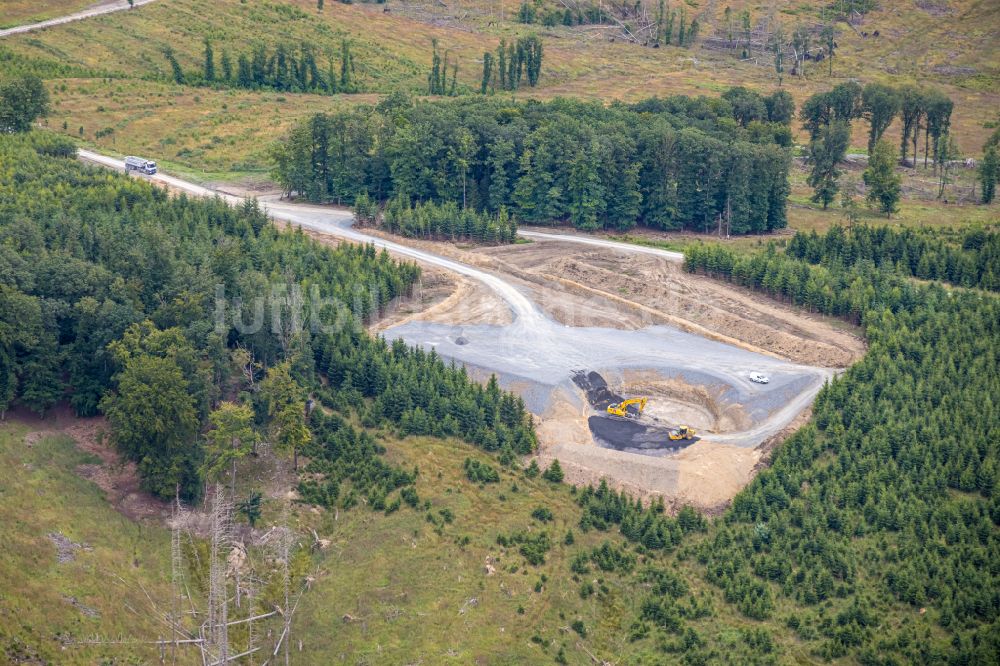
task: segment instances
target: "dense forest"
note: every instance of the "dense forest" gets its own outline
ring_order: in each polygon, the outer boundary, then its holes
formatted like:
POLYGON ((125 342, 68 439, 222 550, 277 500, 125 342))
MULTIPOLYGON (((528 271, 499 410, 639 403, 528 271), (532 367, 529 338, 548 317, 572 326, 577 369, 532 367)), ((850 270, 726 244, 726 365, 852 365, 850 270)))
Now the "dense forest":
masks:
POLYGON ((866 263, 892 269, 903 275, 928 280, 939 280, 965 287, 976 287, 992 291, 1000 291, 1000 232, 979 228, 951 231, 929 231, 924 229, 906 228, 897 230, 884 226, 875 227, 861 225, 846 228, 835 226, 822 235, 812 232, 796 234, 787 244, 786 255, 814 264, 838 262, 848 267, 866 263))
POLYGON ((626 634, 630 643, 649 641, 651 658, 684 663, 774 663, 792 659, 846 660, 874 664, 920 663, 996 664, 1000 648, 1000 476, 998 472, 1000 417, 992 398, 1000 393, 1000 358, 997 347, 1000 301, 987 291, 920 283, 911 279, 924 257, 953 282, 988 289, 986 274, 974 269, 997 240, 992 230, 939 231, 859 227, 796 235, 783 253, 777 243, 751 254, 720 246, 692 245, 686 252, 685 269, 737 283, 861 325, 870 345, 865 358, 819 392, 811 421, 776 450, 770 463, 719 518, 709 521, 688 507, 669 517, 661 501, 646 504, 605 484, 573 490, 581 513, 579 531, 616 532, 625 540, 575 551, 568 565, 582 598, 612 599, 614 585, 623 581, 639 594, 626 634), (697 588, 702 580, 720 591, 724 609, 697 588))
POLYGON ((371 339, 361 325, 389 301, 406 293, 420 272, 414 264, 398 263, 369 246, 323 246, 298 231, 278 232, 254 201, 235 209, 220 201, 173 197, 149 184, 78 163, 72 143, 44 133, 0 137, 0 392, 0 413, 15 404, 43 413, 65 399, 79 415, 107 414, 118 448, 138 464, 147 489, 162 495, 195 499, 207 478, 222 475, 233 457, 252 453, 260 439, 295 455, 307 447, 328 448, 345 439, 360 440, 353 454, 338 450, 354 467, 333 480, 353 479, 362 493, 384 493, 403 486, 408 473, 386 468, 366 437, 306 413, 310 394, 349 413, 369 397, 372 405, 363 410, 366 423, 396 428, 400 434, 425 433, 461 436, 488 450, 527 453, 535 447, 534 432, 522 402, 491 383, 485 388, 431 354, 371 339), (245 444, 232 451, 234 439, 245 444))
POLYGON ((785 91, 766 97, 738 88, 738 93, 720 99, 677 97, 606 107, 601 104, 566 100, 520 102, 475 98, 444 102, 414 102, 402 95, 391 95, 376 106, 316 115, 299 124, 274 150, 274 176, 286 192, 314 201, 353 203, 360 194, 380 202, 400 197, 415 202, 462 202, 464 206, 495 215, 503 208, 523 222, 548 224, 569 221, 579 229, 627 229, 639 224, 654 228, 708 230, 723 226, 734 235, 785 227, 793 104, 785 91))
MULTIPOLYGON (((997 473, 1000 412, 991 404, 1000 391, 1000 358, 997 347, 1000 304, 994 295, 911 282, 927 233, 858 228, 847 234, 835 228, 823 238, 799 234, 785 255, 772 248, 755 255, 737 255, 727 248, 694 246, 686 254, 686 267, 770 293, 828 314, 850 317, 863 324, 870 347, 865 358, 821 391, 815 403, 813 421, 778 448, 771 467, 735 498, 732 509, 695 551, 709 578, 744 615, 756 619, 779 617, 801 640, 813 642, 815 655, 828 660, 849 655, 864 662, 930 663, 995 663, 1000 650, 1000 582, 996 565, 1000 558, 1000 478, 997 473), (891 599, 931 614, 947 637, 946 642, 917 630, 906 620, 885 623, 891 599), (886 257, 877 264, 868 258, 878 248, 908 261, 886 257), (794 257, 803 253, 812 263, 794 257)), ((996 245, 994 235, 972 230, 949 250, 934 249, 934 260, 947 274, 948 257, 971 268, 955 281, 970 283, 982 248, 996 245)), ((952 247, 939 235, 938 245, 952 247)))

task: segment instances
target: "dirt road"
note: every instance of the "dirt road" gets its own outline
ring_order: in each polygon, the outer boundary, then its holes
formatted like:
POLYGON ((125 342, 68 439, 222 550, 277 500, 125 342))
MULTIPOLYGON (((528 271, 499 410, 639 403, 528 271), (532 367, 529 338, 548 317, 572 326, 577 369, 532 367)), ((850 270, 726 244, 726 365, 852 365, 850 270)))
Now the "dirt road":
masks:
MULTIPOLYGON (((629 331, 612 325, 641 299, 618 304, 606 290, 580 307, 601 309, 612 303, 601 324, 569 325, 553 314, 552 302, 580 300, 547 269, 533 273, 517 262, 546 266, 545 261, 565 259, 567 246, 596 256, 590 261, 605 261, 609 253, 626 257, 627 264, 647 260, 676 267, 679 253, 575 235, 524 231, 533 244, 468 252, 451 245, 392 240, 353 228, 351 212, 323 206, 264 200, 260 204, 276 219, 327 237, 368 243, 479 285, 496 295, 485 318, 403 317, 382 331, 388 337, 402 337, 407 343, 435 349, 442 357, 464 363, 478 377, 496 373, 504 386, 521 394, 530 410, 541 418, 539 428, 543 457, 558 457, 568 468, 570 478, 578 482, 608 476, 620 487, 677 498, 697 485, 689 477, 683 456, 691 457, 702 471, 710 444, 721 469, 728 465, 727 484, 684 500, 703 506, 713 506, 750 478, 760 454, 743 454, 782 431, 809 403, 835 369, 804 364, 765 354, 747 343, 728 344, 724 335, 703 329, 706 335, 640 318, 629 331), (702 396, 710 395, 717 413, 738 411, 737 428, 721 432, 707 430, 699 432, 703 439, 672 458, 676 445, 651 440, 635 449, 631 433, 627 442, 605 442, 599 447, 588 424, 595 411, 572 380, 582 372, 599 372, 616 391, 624 394, 640 375, 646 387, 659 383, 698 388, 702 396), (766 387, 749 381, 751 371, 766 372, 772 379, 766 387), (496 318, 497 308, 510 311, 496 318)), ((193 195, 220 197, 233 205, 243 202, 241 197, 220 193, 162 173, 150 180, 193 195)), ((80 157, 113 169, 124 169, 122 161, 82 150, 80 157)), ((458 285, 452 302, 481 297, 458 285)), ((602 270, 617 276, 623 269, 610 265, 602 270)), ((556 270, 578 277, 564 264, 556 270)))
POLYGON ((683 262, 684 256, 682 252, 673 251, 585 236, 574 234, 565 234, 524 230, 519 230, 518 235, 530 239, 572 242, 584 245, 612 249, 637 254, 642 254, 656 256, 677 262, 683 262))
MULTIPOLYGON (((22 25, 0 30, 0 38, 23 33, 31 32, 54 26, 124 10, 130 9, 129 3, 125 0, 106 0, 98 3, 91 7, 72 14, 40 22, 22 25)), ((153 2, 155 0, 134 0, 134 6, 136 7, 153 2)))

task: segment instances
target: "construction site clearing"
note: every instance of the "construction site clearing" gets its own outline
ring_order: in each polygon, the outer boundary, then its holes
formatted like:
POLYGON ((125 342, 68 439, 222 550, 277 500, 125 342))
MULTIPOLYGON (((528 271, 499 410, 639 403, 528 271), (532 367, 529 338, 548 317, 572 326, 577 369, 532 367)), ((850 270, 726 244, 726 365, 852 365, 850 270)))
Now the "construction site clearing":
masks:
POLYGON ((501 276, 536 304, 545 317, 529 327, 512 325, 512 316, 502 297, 478 280, 435 268, 427 268, 412 298, 397 304, 372 330, 435 350, 445 358, 463 362, 481 380, 495 373, 504 387, 518 392, 536 417, 542 465, 558 458, 572 483, 595 483, 604 477, 614 486, 642 496, 660 495, 673 505, 690 504, 708 511, 724 505, 750 480, 771 448, 803 422, 816 391, 831 377, 863 355, 865 347, 857 331, 838 321, 814 315, 742 289, 684 272, 676 260, 619 249, 548 240, 504 246, 472 247, 391 237, 397 241, 501 276), (608 407, 638 396, 647 398, 642 410, 626 405, 627 416, 608 414, 608 407), (685 425, 691 434, 671 439, 671 432, 685 425), (756 381, 760 374, 767 374, 768 384, 756 381))
POLYGON ((519 394, 536 419, 541 465, 558 458, 571 484, 597 483, 603 480, 639 496, 662 496, 668 505, 687 504, 710 511, 725 505, 753 476, 768 451, 801 423, 816 394, 829 379, 865 353, 857 331, 842 322, 816 316, 726 284, 682 272, 681 254, 622 244, 562 229, 524 230, 531 240, 503 246, 471 246, 394 237, 376 229, 353 229, 353 215, 339 208, 284 202, 277 195, 258 199, 273 218, 298 227, 324 243, 365 242, 422 265, 423 276, 410 297, 392 304, 370 331, 436 351, 444 359, 461 363, 479 380, 495 374, 503 387, 519 394), (648 396, 648 413, 672 428, 684 424, 698 432, 699 439, 681 448, 668 437, 636 448, 637 437, 614 426, 595 438, 590 417, 599 414, 572 379, 580 372, 597 372, 617 396, 648 396), (766 386, 750 380, 752 372, 769 376, 766 386))

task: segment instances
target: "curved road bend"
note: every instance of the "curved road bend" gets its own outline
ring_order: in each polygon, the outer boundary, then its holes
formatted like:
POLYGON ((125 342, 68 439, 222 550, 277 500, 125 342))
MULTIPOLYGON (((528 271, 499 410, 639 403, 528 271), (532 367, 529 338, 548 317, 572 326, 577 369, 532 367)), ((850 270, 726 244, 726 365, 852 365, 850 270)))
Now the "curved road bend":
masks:
MULTIPOLYGON (((497 276, 458 262, 411 247, 365 234, 352 228, 353 216, 350 212, 319 206, 262 200, 261 205, 273 218, 356 242, 371 243, 399 255, 461 274, 480 281, 496 292, 509 306, 516 321, 523 326, 537 324, 545 317, 538 307, 517 289, 497 276)), ((218 192, 159 172, 149 179, 196 196, 219 197, 231 204, 243 203, 243 198, 218 192)), ((81 149, 78 154, 82 159, 118 170, 124 170, 124 161, 81 149)))
MULTIPOLYGON (((488 331, 493 343, 485 347, 473 344, 460 347, 452 340, 453 333, 447 325, 419 322, 409 324, 406 333, 416 340, 434 340, 441 351, 485 368, 501 369, 514 365, 540 383, 551 385, 575 369, 592 367, 597 357, 610 368, 634 366, 634 352, 620 349, 618 331, 567 327, 552 320, 527 296, 502 277, 426 251, 368 235, 352 228, 353 216, 350 212, 321 206, 270 201, 260 203, 272 218, 351 241, 372 244, 395 254, 476 279, 497 293, 511 309, 515 321, 510 326, 488 331)), ((782 383, 782 378, 808 377, 807 383, 793 395, 781 400, 781 406, 747 431, 713 435, 712 439, 749 447, 784 428, 800 411, 808 406, 825 381, 836 373, 832 370, 792 364, 742 350, 679 331, 649 329, 632 332, 648 354, 649 367, 703 371, 726 380, 748 397, 769 390, 750 383, 745 377, 750 370, 763 370, 782 383)), ((681 253, 570 234, 524 232, 527 237, 542 240, 557 240, 660 256, 677 261, 681 253)), ((244 202, 242 197, 225 194, 164 174, 156 174, 148 179, 195 196, 219 197, 232 205, 244 202)), ((124 161, 85 150, 78 151, 82 159, 117 170, 124 170, 124 161)))
MULTIPOLYGON (((364 234, 352 228, 353 215, 348 212, 327 207, 269 201, 260 203, 274 218, 357 242, 370 243, 398 254, 470 277, 482 282, 496 292, 510 307, 515 318, 525 324, 535 323, 544 316, 536 305, 517 289, 497 276, 449 259, 407 246, 364 234)), ((532 239, 565 241, 629 252, 655 255, 674 261, 683 261, 683 253, 572 234, 525 231, 518 231, 519 235, 532 239)), ((196 196, 217 196, 232 204, 242 203, 242 198, 213 190, 159 172, 150 179, 196 196)), ((79 155, 82 159, 114 169, 124 170, 124 161, 80 148, 79 155)))
MULTIPOLYGON (((129 9, 129 3, 125 0, 114 0, 110 2, 101 2, 96 6, 68 15, 44 21, 22 25, 0 30, 0 38, 39 30, 84 19, 129 9)), ((155 0, 134 0, 134 6, 138 7, 152 2, 155 0)))

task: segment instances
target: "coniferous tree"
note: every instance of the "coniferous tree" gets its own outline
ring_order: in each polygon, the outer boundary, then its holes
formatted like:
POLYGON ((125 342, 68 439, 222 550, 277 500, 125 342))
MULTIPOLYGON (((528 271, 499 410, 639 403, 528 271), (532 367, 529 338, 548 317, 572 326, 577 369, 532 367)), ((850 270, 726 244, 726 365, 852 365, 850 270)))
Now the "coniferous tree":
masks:
POLYGON ((255 86, 262 87, 267 84, 268 70, 268 58, 266 49, 263 44, 257 44, 252 48, 251 63, 251 71, 253 82, 255 86))
POLYGON ((564 473, 559 463, 558 459, 554 459, 550 466, 541 474, 543 478, 554 483, 561 483, 564 478, 564 473))
POLYGON ((1000 155, 998 152, 996 144, 988 144, 984 152, 984 156, 978 168, 978 176, 981 187, 981 199, 984 204, 989 204, 995 199, 996 185, 1000 180, 1000 155))
POLYGON ((238 58, 236 83, 238 87, 242 88, 251 89, 255 87, 253 72, 250 61, 245 54, 240 54, 238 58))
POLYGON ((171 48, 167 47, 164 51, 164 55, 170 64, 174 81, 177 84, 183 85, 185 82, 185 77, 183 71, 178 62, 171 48))
POLYGON ((518 22, 525 24, 531 24, 535 22, 536 15, 536 11, 533 5, 526 1, 524 1, 520 6, 518 13, 518 22))
POLYGON ((338 91, 347 93, 355 91, 354 76, 355 69, 353 58, 348 41, 346 39, 341 42, 341 66, 339 86, 338 91))
POLYGON ((752 31, 751 24, 751 16, 749 10, 745 8, 741 14, 741 24, 743 33, 744 47, 742 55, 743 59, 746 59, 750 57, 751 40, 752 31))
POLYGON ((689 27, 686 42, 689 46, 694 44, 694 42, 697 37, 699 30, 699 24, 697 18, 693 18, 689 27))
POLYGON ((528 78, 528 82, 531 87, 535 87, 539 78, 542 65, 543 51, 542 41, 538 36, 533 34, 526 38, 518 40, 519 47, 523 46, 526 73, 528 78))
POLYGON ((232 61, 227 50, 223 50, 221 58, 222 76, 224 82, 231 84, 234 82, 233 75, 232 61))
POLYGON ((508 89, 507 82, 507 57, 506 40, 501 38, 497 51, 498 74, 499 74, 500 87, 503 91, 508 89))
POLYGON ((447 53, 443 61, 438 49, 438 43, 436 37, 432 41, 432 58, 431 69, 428 78, 428 90, 430 95, 443 95, 445 92, 445 82, 447 75, 447 53))
POLYGON ((493 54, 489 52, 485 52, 483 56, 483 69, 481 85, 481 94, 486 95, 493 81, 494 73, 494 67, 493 54))
POLYGON ((523 50, 514 42, 508 43, 507 61, 508 65, 507 86, 507 90, 518 90, 523 70, 523 60, 522 56, 523 50))
MULTIPOLYGON (((656 19, 656 31, 654 43, 655 46, 659 46, 664 35, 666 15, 666 0, 659 0, 658 5, 656 19)), ((728 6, 726 11, 729 11, 728 6)))
POLYGON ((203 74, 206 82, 213 82, 215 79, 215 73, 214 52, 210 40, 206 38, 204 41, 204 70, 203 74))

